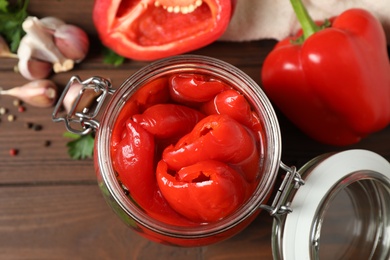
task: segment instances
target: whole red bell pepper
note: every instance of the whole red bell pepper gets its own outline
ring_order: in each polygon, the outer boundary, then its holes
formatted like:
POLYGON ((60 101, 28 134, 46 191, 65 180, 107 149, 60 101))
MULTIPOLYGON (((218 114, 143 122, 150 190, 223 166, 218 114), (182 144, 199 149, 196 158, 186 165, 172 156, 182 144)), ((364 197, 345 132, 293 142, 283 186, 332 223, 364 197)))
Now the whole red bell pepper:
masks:
POLYGON ((300 0, 290 0, 302 26, 302 31, 297 36, 288 38, 278 43, 264 61, 261 74, 264 91, 280 110, 307 135, 321 142, 332 145, 347 145, 355 143, 371 133, 378 131, 386 127, 390 122, 390 67, 384 31, 378 20, 370 13, 361 9, 349 9, 321 26, 313 22, 300 0))
POLYGON ((220 0, 186 1, 158 0, 95 0, 93 11, 93 21, 101 41, 106 46, 113 50, 118 54, 128 58, 139 60, 153 60, 194 50, 202 47, 211 43, 220 37, 226 29, 230 21, 232 10, 232 5, 231 0, 220 0), (201 3, 200 7, 196 3, 201 3))

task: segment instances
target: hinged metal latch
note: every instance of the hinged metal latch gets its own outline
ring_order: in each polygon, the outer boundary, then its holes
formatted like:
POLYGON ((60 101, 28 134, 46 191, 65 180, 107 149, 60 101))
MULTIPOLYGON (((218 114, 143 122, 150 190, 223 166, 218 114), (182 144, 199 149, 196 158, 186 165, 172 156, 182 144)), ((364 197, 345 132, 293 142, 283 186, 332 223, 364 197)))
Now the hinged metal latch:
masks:
POLYGON ((290 167, 285 165, 281 162, 280 167, 287 172, 281 184, 276 193, 275 197, 271 206, 267 205, 260 205, 260 208, 267 210, 271 216, 280 215, 286 214, 292 212, 292 210, 289 206, 290 202, 286 200, 292 189, 297 189, 304 184, 304 180, 302 179, 300 175, 297 171, 295 166, 290 167))
POLYGON ((87 134, 99 127, 99 123, 96 118, 108 94, 112 95, 116 91, 112 89, 111 82, 104 78, 95 76, 83 81, 77 76, 73 76, 69 81, 56 104, 52 116, 52 121, 57 122, 64 121, 67 130, 73 133, 83 135, 87 134), (81 84, 80 90, 68 113, 60 113, 63 105, 63 102, 70 88, 76 84, 81 84), (96 98, 94 101, 94 106, 82 108, 82 111, 78 111, 78 107, 82 98, 86 91, 94 91, 96 98))

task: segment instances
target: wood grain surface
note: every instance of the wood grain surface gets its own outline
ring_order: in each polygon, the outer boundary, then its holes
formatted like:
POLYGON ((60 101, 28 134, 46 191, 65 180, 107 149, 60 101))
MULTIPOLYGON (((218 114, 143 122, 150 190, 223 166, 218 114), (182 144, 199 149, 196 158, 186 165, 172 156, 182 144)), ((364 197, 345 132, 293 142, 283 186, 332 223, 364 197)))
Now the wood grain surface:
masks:
MULTIPOLYGON (((21 114, 13 104, 14 97, 1 96, 0 106, 8 109, 8 113, 16 116, 16 121, 9 122, 4 114, 0 120, 0 259, 160 259, 216 260, 229 259, 272 259, 271 248, 271 234, 272 218, 264 212, 247 228, 238 235, 226 241, 211 246, 195 248, 181 248, 165 246, 151 242, 139 236, 123 224, 106 204, 97 186, 92 159, 77 161, 69 158, 66 146, 68 139, 63 136, 65 129, 63 124, 51 122, 52 108, 45 109, 26 106, 26 111, 21 114), (41 125, 43 130, 36 131, 25 126, 29 122, 41 125), (16 149, 20 152, 15 156, 10 156, 9 149, 16 149)), ((97 75, 110 78, 114 86, 118 87, 131 74, 148 63, 129 60, 118 68, 103 63, 99 40, 94 29, 91 17, 93 0, 30 0, 29 13, 38 17, 55 16, 83 28, 88 32, 91 42, 91 49, 86 60, 69 72, 54 75, 50 78, 63 88, 72 75, 78 75, 83 79, 97 75)), ((368 137, 358 144, 342 148, 322 145, 306 137, 277 111, 280 122, 283 144, 282 162, 299 167, 315 156, 328 152, 356 148, 368 149, 378 153, 390 161, 390 127, 368 137)), ((260 70, 265 57, 276 43, 272 40, 236 43, 218 42, 193 52, 221 59, 237 66, 260 84, 260 70)), ((12 59, 0 59, 0 86, 6 89, 26 83, 25 79, 13 71, 16 61, 12 59)))

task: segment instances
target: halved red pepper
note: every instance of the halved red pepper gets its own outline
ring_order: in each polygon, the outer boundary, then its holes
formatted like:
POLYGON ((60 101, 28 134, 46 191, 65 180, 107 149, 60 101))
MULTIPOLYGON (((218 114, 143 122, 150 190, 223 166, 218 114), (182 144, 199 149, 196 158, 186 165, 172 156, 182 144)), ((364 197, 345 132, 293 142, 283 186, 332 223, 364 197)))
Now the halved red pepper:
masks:
POLYGON ((145 0, 95 0, 93 11, 93 21, 102 43, 119 54, 125 57, 138 60, 153 60, 194 50, 200 48, 213 42, 223 34, 227 27, 231 17, 232 9, 231 0, 202 0, 200 7, 195 4, 199 1, 145 0))
POLYGON ((303 29, 303 38, 299 39, 300 33, 295 37, 290 37, 278 43, 265 60, 261 75, 264 90, 270 98, 290 120, 309 136, 318 141, 333 145, 348 145, 358 142, 367 135, 385 128, 390 122, 390 66, 389 59, 384 31, 379 21, 367 11, 360 9, 351 9, 344 12, 329 21, 329 26, 322 28, 312 21, 301 1, 291 0, 303 29))
POLYGON ((197 222, 211 222, 219 220, 225 217, 231 213, 241 205, 246 197, 247 188, 247 184, 241 175, 226 164, 221 162, 212 160, 202 161, 183 168, 173 175, 168 172, 168 166, 163 160, 158 163, 156 174, 158 184, 163 195, 174 210, 191 220, 197 222))

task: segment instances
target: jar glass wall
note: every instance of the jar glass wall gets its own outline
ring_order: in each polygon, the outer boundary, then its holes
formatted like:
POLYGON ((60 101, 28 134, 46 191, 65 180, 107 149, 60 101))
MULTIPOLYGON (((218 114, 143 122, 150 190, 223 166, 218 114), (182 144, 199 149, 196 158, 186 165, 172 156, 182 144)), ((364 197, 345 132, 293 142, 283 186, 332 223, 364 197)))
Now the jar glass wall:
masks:
POLYGON ((390 252, 390 235, 388 231, 390 227, 390 185, 389 180, 382 178, 378 178, 378 173, 367 171, 360 171, 352 174, 341 182, 337 184, 319 209, 319 214, 313 225, 312 252, 313 259, 388 259, 390 252))

